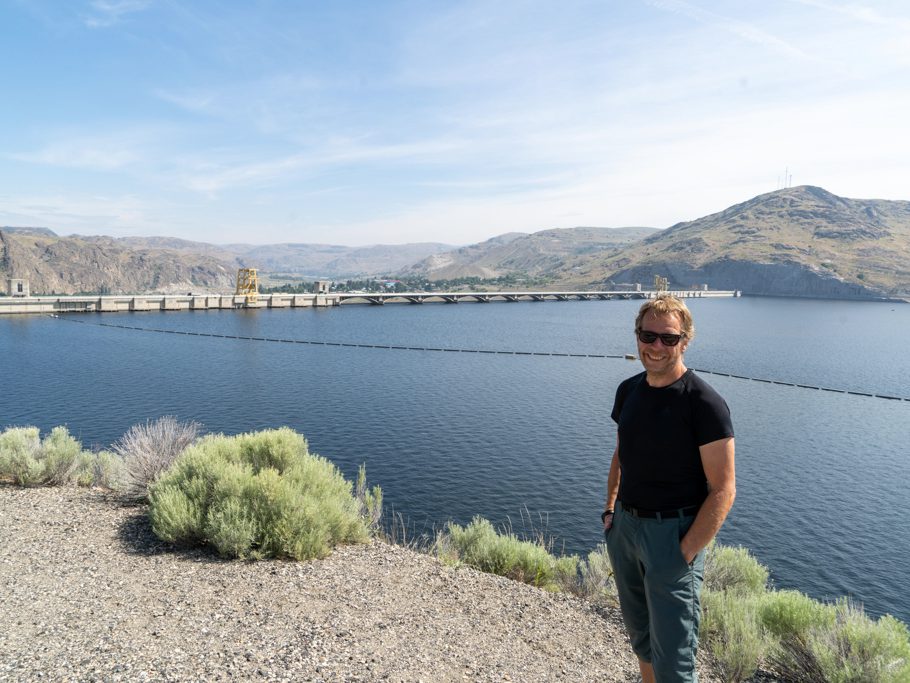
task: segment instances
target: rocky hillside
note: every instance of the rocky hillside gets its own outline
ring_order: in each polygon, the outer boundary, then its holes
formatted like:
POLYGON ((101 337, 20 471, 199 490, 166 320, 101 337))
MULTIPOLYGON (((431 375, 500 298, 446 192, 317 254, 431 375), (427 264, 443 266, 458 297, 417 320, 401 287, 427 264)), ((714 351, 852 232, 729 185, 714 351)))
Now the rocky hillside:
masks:
POLYGON ((267 245, 223 245, 222 249, 232 254, 236 259, 274 275, 284 274, 314 279, 327 277, 338 279, 387 275, 398 272, 413 263, 438 253, 453 249, 451 245, 435 243, 422 243, 395 245, 375 245, 359 247, 313 244, 284 243, 267 245))
POLYGON ((47 228, 4 228, 0 229, 0 282, 10 277, 29 279, 32 294, 70 294, 84 292, 127 293, 184 293, 190 291, 231 292, 238 267, 256 267, 263 278, 280 274, 312 278, 346 278, 364 276, 385 276, 434 253, 453 248, 442 244, 379 245, 363 247, 300 244, 254 245, 215 245, 167 237, 149 237, 59 236, 47 228))
POLYGON ((910 201, 844 199, 817 187, 801 186, 768 193, 703 218, 673 226, 619 252, 585 257, 554 274, 559 282, 581 286, 600 286, 605 282, 651 282, 655 273, 668 277, 672 285, 685 287, 704 282, 714 289, 740 289, 746 294, 843 298, 910 297, 910 201))
POLYGON ((548 275, 572 267, 578 259, 615 252, 646 237, 657 233, 658 229, 641 227, 615 228, 578 227, 569 229, 551 229, 530 234, 522 233, 507 233, 481 243, 434 255, 402 271, 401 275, 422 275, 432 280, 472 277, 493 278, 507 274, 518 273, 534 276, 548 275))
POLYGON ((258 267, 262 275, 344 279, 364 276, 419 275, 434 280, 468 277, 494 278, 507 275, 526 275, 547 281, 550 288, 610 288, 616 283, 651 283, 656 273, 669 278, 672 287, 688 288, 705 282, 713 289, 737 289, 747 294, 831 298, 910 298, 910 202, 841 198, 817 187, 801 186, 764 194, 715 214, 667 228, 580 228, 547 230, 531 234, 508 233, 475 245, 455 249, 434 243, 356 247, 305 244, 251 245, 213 245, 165 237, 128 238, 57 236, 46 228, 0 228, 0 282, 7 277, 28 278, 33 293, 231 291, 237 267, 258 267))
POLYGON ((221 292, 232 291, 237 264, 221 258, 163 247, 147 247, 133 248, 119 240, 107 237, 60 237, 46 231, 0 229, 0 279, 11 277, 28 279, 33 294, 70 294, 84 292, 127 293, 157 292, 174 293, 204 290, 221 292))

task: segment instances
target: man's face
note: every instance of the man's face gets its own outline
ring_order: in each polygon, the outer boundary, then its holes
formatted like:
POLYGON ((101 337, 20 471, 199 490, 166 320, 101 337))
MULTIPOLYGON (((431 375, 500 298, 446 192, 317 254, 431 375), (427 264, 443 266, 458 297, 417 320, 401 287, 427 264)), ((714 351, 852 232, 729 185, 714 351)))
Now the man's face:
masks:
MULTIPOLYGON (((676 346, 665 346, 659 337, 653 343, 646 344, 637 339, 639 356, 644 367, 649 374, 659 376, 677 374, 683 366, 682 362, 687 340, 684 336, 676 346)), ((681 334, 681 322, 675 314, 656 314, 648 311, 641 323, 641 330, 653 332, 659 334, 681 334)))

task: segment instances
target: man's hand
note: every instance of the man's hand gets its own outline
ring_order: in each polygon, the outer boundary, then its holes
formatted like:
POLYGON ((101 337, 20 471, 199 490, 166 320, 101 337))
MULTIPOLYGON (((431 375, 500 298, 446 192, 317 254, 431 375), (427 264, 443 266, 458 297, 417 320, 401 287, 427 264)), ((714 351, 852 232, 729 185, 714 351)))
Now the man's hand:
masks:
POLYGON ((619 460, 619 443, 617 434, 617 442, 611 460, 608 478, 607 492, 604 513, 602 517, 605 534, 612 527, 614 516, 613 512, 614 508, 617 503, 617 498, 621 476, 621 468, 619 460))

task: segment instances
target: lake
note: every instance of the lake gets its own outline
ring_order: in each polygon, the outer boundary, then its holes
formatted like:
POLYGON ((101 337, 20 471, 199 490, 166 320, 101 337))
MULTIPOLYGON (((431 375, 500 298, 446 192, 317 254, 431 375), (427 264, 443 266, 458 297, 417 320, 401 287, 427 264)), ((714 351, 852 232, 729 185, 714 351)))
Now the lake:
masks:
MULTIPOLYGON (((311 345, 168 334, 98 326, 103 323, 222 335, 416 347, 605 355, 636 353, 632 326, 640 301, 347 306, 341 308, 76 315, 70 318, 0 317, 0 427, 30 424, 45 430, 64 423, 85 447, 107 447, 135 423, 165 415, 202 422, 207 431, 233 433, 287 425, 306 435, 312 450, 334 461, 350 479, 364 462, 370 482, 383 486, 387 506, 410 521, 411 533, 430 533, 450 519, 464 524, 476 515, 522 530, 544 531, 568 552, 588 553, 601 539, 599 516, 616 429, 609 416, 617 383, 640 370, 638 362, 612 358, 489 354, 311 345)), ((910 553, 906 487, 910 481, 910 403, 752 381, 705 373, 703 377, 728 400, 736 428, 738 498, 719 541, 748 547, 770 569, 776 587, 800 589, 821 600, 850 594, 874 616, 888 612, 910 623, 906 560, 910 553)), ((910 356, 896 343, 910 338, 910 306, 884 303, 745 298, 688 300, 698 330, 685 362, 699 370, 910 398, 910 356)))

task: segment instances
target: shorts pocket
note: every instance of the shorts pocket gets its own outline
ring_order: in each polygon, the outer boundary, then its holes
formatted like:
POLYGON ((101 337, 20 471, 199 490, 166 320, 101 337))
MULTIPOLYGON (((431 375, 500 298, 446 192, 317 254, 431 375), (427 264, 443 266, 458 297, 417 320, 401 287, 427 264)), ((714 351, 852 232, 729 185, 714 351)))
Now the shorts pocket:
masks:
POLYGON ((691 526, 694 520, 694 517, 690 518, 677 518, 677 553, 680 561, 686 566, 691 567, 692 563, 686 561, 681 549, 681 542, 691 526))

